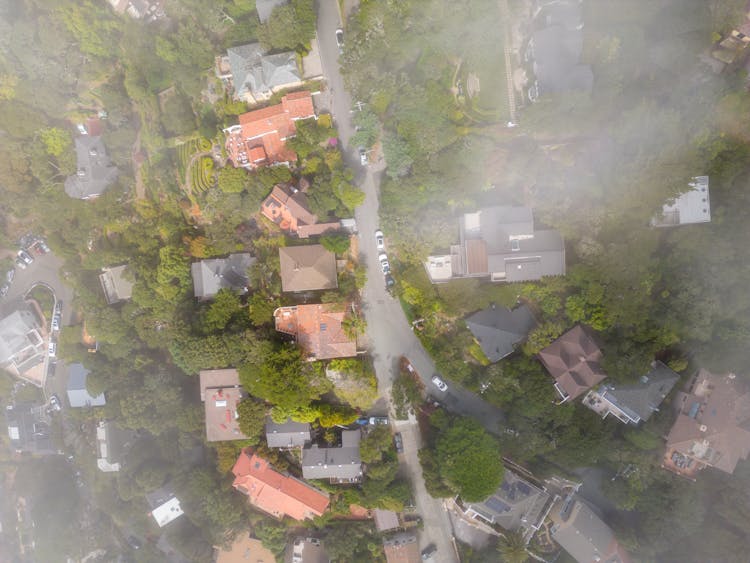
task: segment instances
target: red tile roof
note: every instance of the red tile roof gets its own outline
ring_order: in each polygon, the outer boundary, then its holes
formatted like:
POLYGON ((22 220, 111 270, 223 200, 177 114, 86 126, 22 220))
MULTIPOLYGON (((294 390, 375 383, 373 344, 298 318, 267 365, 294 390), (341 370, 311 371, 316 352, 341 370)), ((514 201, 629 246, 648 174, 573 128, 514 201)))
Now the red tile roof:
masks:
POLYGON ((261 213, 270 220, 278 225, 281 229, 296 234, 300 225, 314 225, 317 221, 317 216, 312 213, 308 207, 307 194, 292 188, 293 186, 277 184, 261 206, 261 213))
POLYGON ((252 505, 277 518, 288 516, 296 520, 302 520, 322 515, 326 510, 330 502, 327 494, 320 491, 292 477, 284 475, 274 470, 266 460, 259 457, 249 448, 244 448, 232 471, 235 476, 233 486, 248 496, 249 501, 252 505))
POLYGON ((274 312, 275 326, 277 331, 292 335, 296 338, 299 345, 310 358, 315 360, 330 359, 355 356, 357 352, 356 341, 349 338, 346 334, 342 325, 348 305, 343 306, 331 303, 327 304, 310 304, 279 308, 274 312))
POLYGON ((236 166, 247 166, 253 168, 259 165, 288 162, 296 160, 296 154, 285 147, 284 141, 296 134, 295 120, 315 117, 311 94, 305 91, 286 95, 279 104, 246 113, 239 116, 239 126, 230 128, 227 132, 226 148, 230 158, 236 166))

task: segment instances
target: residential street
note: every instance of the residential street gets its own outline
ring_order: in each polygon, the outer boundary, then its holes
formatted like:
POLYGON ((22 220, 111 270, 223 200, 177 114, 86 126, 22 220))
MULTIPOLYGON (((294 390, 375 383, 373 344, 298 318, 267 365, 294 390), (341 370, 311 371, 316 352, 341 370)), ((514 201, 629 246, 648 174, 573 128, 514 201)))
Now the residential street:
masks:
MULTIPOLYGON (((336 0, 320 0, 318 16, 318 37, 323 67, 333 102, 332 109, 348 163, 358 172, 358 184, 366 195, 365 201, 356 211, 355 216, 360 237, 360 258, 366 263, 368 280, 363 292, 363 305, 370 347, 378 380, 380 395, 390 400, 391 386, 401 356, 406 356, 418 371, 429 393, 433 395, 450 410, 475 417, 491 432, 498 433, 503 414, 476 395, 454 385, 447 379, 449 390, 443 394, 429 381, 436 372, 434 364, 411 329, 399 302, 387 292, 377 256, 373 233, 379 228, 379 205, 378 194, 383 165, 377 161, 365 169, 360 165, 356 147, 348 146, 352 133, 351 116, 352 100, 345 90, 338 63, 339 54, 335 39, 335 30, 341 25, 336 0)), ((417 453, 420 445, 419 431, 416 423, 399 422, 398 427, 402 434, 405 452, 402 457, 406 472, 412 483, 417 511, 423 518, 424 528, 420 535, 420 548, 435 544, 439 550, 432 560, 446 563, 458 560, 452 542, 453 533, 449 518, 440 501, 433 498, 427 493, 417 453)))

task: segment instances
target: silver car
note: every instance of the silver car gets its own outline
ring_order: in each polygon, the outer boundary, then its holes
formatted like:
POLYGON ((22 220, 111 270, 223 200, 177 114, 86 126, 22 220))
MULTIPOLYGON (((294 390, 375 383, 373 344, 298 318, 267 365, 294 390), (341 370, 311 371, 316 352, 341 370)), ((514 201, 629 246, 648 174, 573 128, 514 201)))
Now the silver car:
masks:
POLYGON ((431 380, 434 385, 442 392, 443 392, 447 391, 448 387, 446 383, 438 376, 434 375, 431 380))

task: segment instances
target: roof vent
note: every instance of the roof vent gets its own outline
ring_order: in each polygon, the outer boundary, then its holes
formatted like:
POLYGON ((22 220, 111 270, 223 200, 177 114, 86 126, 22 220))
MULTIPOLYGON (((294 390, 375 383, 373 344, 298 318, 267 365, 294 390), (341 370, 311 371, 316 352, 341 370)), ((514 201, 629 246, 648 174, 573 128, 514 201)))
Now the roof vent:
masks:
POLYGON ((98 152, 96 148, 92 147, 89 151, 89 155, 92 156, 97 156, 98 154, 98 152))
POLYGON ((699 428, 700 432, 706 432, 708 428, 707 427, 706 425, 700 425, 699 428))
POLYGON ((730 373, 728 376, 729 379, 735 379, 736 377, 736 375, 734 373, 730 373))

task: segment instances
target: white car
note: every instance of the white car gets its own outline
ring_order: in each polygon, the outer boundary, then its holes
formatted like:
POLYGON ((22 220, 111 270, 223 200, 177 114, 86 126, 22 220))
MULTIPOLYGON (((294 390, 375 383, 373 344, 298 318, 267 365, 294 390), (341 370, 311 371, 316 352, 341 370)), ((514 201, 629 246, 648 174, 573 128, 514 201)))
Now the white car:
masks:
POLYGON ((376 246, 377 250, 380 251, 385 251, 384 237, 383 233, 380 229, 375 232, 376 246))
POLYGON ((335 36, 337 45, 340 53, 343 53, 344 39, 344 33, 343 29, 340 28, 335 31, 335 36))
POLYGON ((434 385, 442 392, 446 392, 448 388, 447 385, 441 378, 436 375, 434 375, 431 380, 434 385))
POLYGON ((367 152, 364 147, 359 147, 358 150, 360 158, 360 162, 362 166, 366 166, 368 165, 368 161, 367 152))
POLYGON ((386 275, 390 273, 390 267, 388 259, 386 254, 385 253, 381 253, 378 257, 378 259, 380 263, 383 274, 386 275))
POLYGON ((51 330, 54 331, 60 331, 59 320, 57 317, 53 317, 51 324, 51 330))
POLYGON ((61 411, 62 407, 61 403, 57 395, 51 395, 49 401, 50 408, 51 408, 56 411, 61 411))
POLYGON ((48 355, 53 358, 56 357, 56 343, 54 342, 50 342, 48 346, 48 355))

